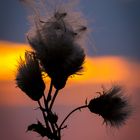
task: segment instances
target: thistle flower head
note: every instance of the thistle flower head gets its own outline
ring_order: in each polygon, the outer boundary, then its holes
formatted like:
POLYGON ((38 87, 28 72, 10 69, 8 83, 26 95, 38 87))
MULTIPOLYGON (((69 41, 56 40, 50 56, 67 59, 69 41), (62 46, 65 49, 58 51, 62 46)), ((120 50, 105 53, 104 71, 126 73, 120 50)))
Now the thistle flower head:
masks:
POLYGON ((41 71, 40 69, 38 60, 36 58, 35 54, 31 52, 25 52, 25 62, 21 57, 19 62, 18 71, 16 77, 16 83, 19 88, 24 92, 33 100, 38 101, 42 96, 44 92, 45 86, 45 85, 42 79, 41 71))
POLYGON ((67 80, 70 75, 76 74, 82 70, 85 57, 84 49, 82 48, 78 42, 79 39, 83 37, 79 35, 86 31, 87 27, 82 23, 79 25, 80 24, 75 24, 73 23, 78 21, 77 20, 73 21, 72 17, 68 15, 72 14, 67 12, 69 12, 69 11, 58 9, 52 14, 51 14, 50 18, 46 18, 45 21, 40 21, 41 17, 36 16, 35 21, 34 35, 30 34, 29 33, 27 37, 29 42, 31 46, 34 50, 37 56, 49 77, 52 79, 53 84, 56 89, 62 89, 65 85, 67 80))
POLYGON ((103 94, 98 97, 91 100, 88 105, 89 110, 93 113, 95 113, 100 115, 104 118, 104 122, 108 125, 115 126, 113 127, 118 127, 125 123, 126 120, 130 114, 130 110, 129 105, 127 100, 122 94, 122 88, 119 86, 113 86, 112 88, 106 91, 103 91, 103 94))

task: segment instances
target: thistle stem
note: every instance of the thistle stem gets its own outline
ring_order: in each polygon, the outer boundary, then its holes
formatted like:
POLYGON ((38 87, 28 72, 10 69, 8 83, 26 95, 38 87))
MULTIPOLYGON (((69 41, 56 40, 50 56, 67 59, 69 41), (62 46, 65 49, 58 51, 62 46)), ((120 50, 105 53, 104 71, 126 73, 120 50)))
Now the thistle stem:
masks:
POLYGON ((50 86, 47 98, 46 103, 47 101, 47 105, 48 103, 51 99, 51 95, 53 86, 52 79, 51 81, 50 86))
POLYGON ((55 100, 58 94, 58 91, 60 90, 56 89, 55 93, 52 99, 49 110, 51 110, 53 106, 55 100))
POLYGON ((48 107, 47 107, 45 94, 43 94, 44 103, 46 111, 47 111, 48 107))
POLYGON ((70 112, 65 118, 62 122, 59 127, 59 129, 61 129, 66 120, 75 112, 78 110, 80 110, 89 106, 85 105, 83 106, 78 107, 70 112))
POLYGON ((38 102, 40 109, 42 112, 44 119, 46 127, 51 130, 48 122, 46 119, 46 117, 45 113, 42 109, 41 110, 42 106, 40 101, 38 101, 38 102))
POLYGON ((61 133, 59 128, 57 124, 58 123, 55 123, 55 126, 57 129, 58 136, 58 140, 62 139, 61 138, 61 133))

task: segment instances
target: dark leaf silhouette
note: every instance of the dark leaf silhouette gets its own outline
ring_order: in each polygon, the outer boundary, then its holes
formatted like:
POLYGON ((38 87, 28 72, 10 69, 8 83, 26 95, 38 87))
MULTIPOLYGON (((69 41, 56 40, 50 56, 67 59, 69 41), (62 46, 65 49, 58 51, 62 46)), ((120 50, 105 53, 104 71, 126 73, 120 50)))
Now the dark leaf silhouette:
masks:
POLYGON ((32 124, 28 126, 27 131, 33 131, 39 134, 41 134, 39 135, 43 137, 47 136, 48 138, 52 138, 52 133, 46 128, 41 124, 42 123, 38 121, 38 123, 36 124, 32 124))

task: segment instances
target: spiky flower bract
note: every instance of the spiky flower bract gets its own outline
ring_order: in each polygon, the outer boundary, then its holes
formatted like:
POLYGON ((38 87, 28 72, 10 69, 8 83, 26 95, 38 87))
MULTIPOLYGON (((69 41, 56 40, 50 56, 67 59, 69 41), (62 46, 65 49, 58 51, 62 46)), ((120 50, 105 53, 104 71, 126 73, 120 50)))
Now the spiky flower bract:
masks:
POLYGON ((16 83, 19 88, 29 96, 32 100, 37 101, 41 98, 44 93, 45 85, 43 79, 42 81, 42 76, 40 68, 39 63, 34 53, 32 52, 25 52, 25 59, 24 61, 21 57, 20 59, 17 73, 16 78, 16 83))
POLYGON ((108 125, 115 127, 118 127, 125 123, 126 120, 130 114, 130 107, 127 100, 123 95, 122 93, 123 93, 122 87, 116 85, 111 88, 111 89, 103 91, 103 94, 102 94, 98 97, 91 100, 88 105, 89 110, 93 113, 99 114, 100 115, 104 118, 104 122, 108 125))
POLYGON ((85 57, 84 49, 82 48, 80 42, 79 44, 78 40, 82 39, 82 34, 84 34, 85 33, 87 29, 86 25, 82 22, 78 24, 77 21, 80 21, 81 16, 79 18, 75 20, 74 17, 75 16, 71 17, 71 13, 64 8, 61 7, 52 12, 54 13, 48 18, 44 18, 44 20, 40 20, 43 18, 35 13, 35 20, 34 18, 35 26, 32 30, 33 34, 28 33, 27 37, 29 42, 31 46, 34 50, 36 52, 37 56, 49 77, 52 79, 53 84, 56 89, 61 89, 64 87, 69 76, 79 73, 82 70, 85 57))

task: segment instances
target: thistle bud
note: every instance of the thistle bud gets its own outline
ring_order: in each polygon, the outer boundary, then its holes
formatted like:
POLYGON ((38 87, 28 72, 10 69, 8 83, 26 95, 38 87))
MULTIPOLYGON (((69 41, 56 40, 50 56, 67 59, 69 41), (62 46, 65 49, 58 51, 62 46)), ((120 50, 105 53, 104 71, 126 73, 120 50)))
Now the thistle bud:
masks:
POLYGON ((49 122, 54 123, 56 123, 58 120, 58 116, 57 115, 53 113, 49 113, 47 117, 49 121, 49 122))
POLYGON ((36 58, 35 54, 31 52, 25 52, 25 62, 24 60, 20 58, 19 65, 17 70, 16 81, 17 86, 24 92, 25 92, 25 94, 29 96, 32 100, 37 101, 41 98, 44 92, 45 87, 44 80, 43 82, 41 72, 38 60, 36 58))
POLYGON ((129 105, 127 100, 122 94, 122 88, 119 86, 113 86, 112 88, 106 91, 103 91, 103 94, 98 97, 91 100, 88 105, 89 110, 93 113, 101 115, 103 118, 105 123, 115 127, 118 127, 125 123, 126 120, 130 114, 130 110, 129 105))

